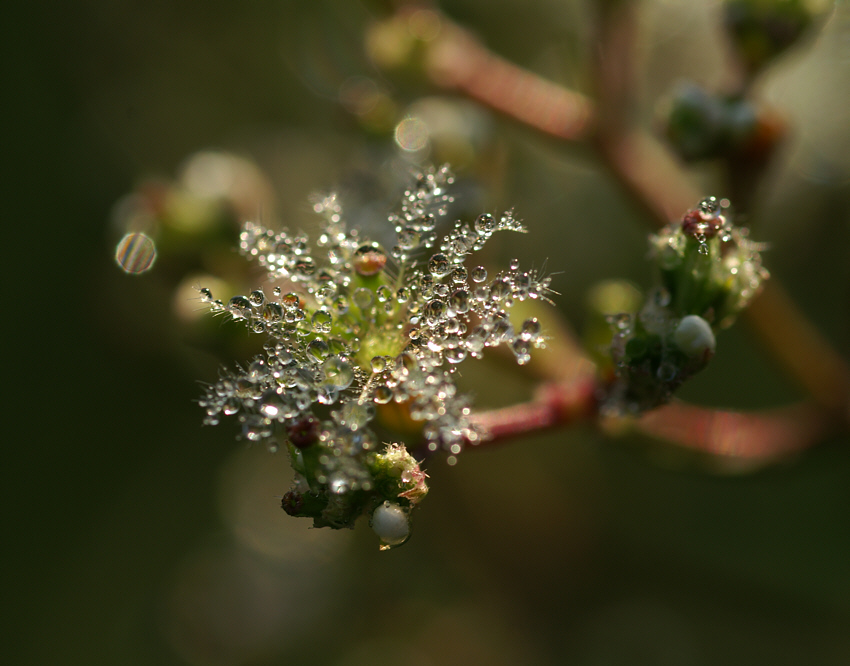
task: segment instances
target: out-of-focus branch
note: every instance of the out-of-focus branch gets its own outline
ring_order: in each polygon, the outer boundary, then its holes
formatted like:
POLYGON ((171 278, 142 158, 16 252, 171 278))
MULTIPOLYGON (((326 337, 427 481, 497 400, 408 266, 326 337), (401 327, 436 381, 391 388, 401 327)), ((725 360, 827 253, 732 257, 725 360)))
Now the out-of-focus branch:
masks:
POLYGON ((597 414, 597 386, 594 380, 583 379, 569 384, 545 384, 539 389, 535 400, 499 409, 474 414, 471 420, 485 432, 484 441, 479 446, 500 442, 518 436, 587 421, 597 414))
POLYGON ((766 412, 750 413, 707 409, 676 402, 647 413, 636 422, 636 429, 655 438, 698 451, 724 457, 765 462, 804 450, 822 441, 836 430, 836 424, 825 418, 820 407, 808 403, 766 412))
POLYGON ((572 141, 585 138, 591 126, 592 118, 591 104, 585 96, 546 80, 513 64, 491 52, 470 34, 446 18, 441 16, 441 29, 437 38, 429 42, 425 60, 426 73, 433 82, 440 87, 459 91, 468 97, 521 123, 555 138, 572 141))
POLYGON ((850 425, 850 369, 845 361, 831 346, 794 303, 777 280, 771 279, 765 286, 764 291, 753 301, 745 312, 747 322, 776 358, 781 360, 784 368, 816 399, 818 403, 835 417, 850 425))

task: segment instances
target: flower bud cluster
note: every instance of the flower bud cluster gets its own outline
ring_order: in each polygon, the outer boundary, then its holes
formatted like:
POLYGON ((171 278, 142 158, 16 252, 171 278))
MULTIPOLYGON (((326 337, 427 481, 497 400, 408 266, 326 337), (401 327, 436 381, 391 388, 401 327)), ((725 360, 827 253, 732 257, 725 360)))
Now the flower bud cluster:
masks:
POLYGON ((529 299, 547 299, 550 279, 512 262, 510 268, 489 277, 484 266, 467 267, 464 262, 497 231, 526 232, 510 211, 498 216, 483 213, 472 223, 457 221, 447 235, 438 238, 437 226, 452 199, 447 189, 454 179, 446 167, 419 175, 389 219, 398 241, 389 251, 346 225, 339 200, 332 195, 315 202, 314 210, 322 219, 315 250, 305 236, 246 222, 240 237, 240 252, 263 266, 274 286, 269 293, 261 289, 223 301, 202 287, 200 296, 212 309, 267 337, 264 353, 251 360, 247 367, 225 372, 200 400, 208 424, 217 424, 223 416, 232 416, 241 424, 243 438, 275 448, 288 445, 296 473, 295 487, 283 504, 289 513, 313 517, 315 526, 347 527, 362 513, 391 502, 407 512, 427 491, 422 473, 410 466, 401 478, 410 478, 411 487, 383 483, 388 467, 399 469, 400 449, 391 447, 383 453, 371 426, 377 412, 395 404, 420 423, 428 451, 447 450, 451 465, 465 444, 477 442, 481 435, 470 419, 469 398, 458 393, 454 380, 457 366, 468 357, 479 358, 484 348, 507 344, 520 364, 528 362, 531 350, 544 344, 537 319, 529 319, 516 329, 507 316, 512 304, 529 299))
POLYGON ((606 404, 610 412, 635 414, 665 403, 682 383, 705 366, 715 353, 715 332, 732 324, 737 316, 759 292, 769 274, 762 264, 760 253, 763 246, 748 239, 748 229, 732 226, 723 214, 721 204, 713 197, 704 200, 678 223, 669 225, 658 234, 650 237, 652 257, 658 268, 661 283, 649 292, 639 313, 620 313, 609 318, 613 331, 610 353, 616 376, 610 384, 606 404))

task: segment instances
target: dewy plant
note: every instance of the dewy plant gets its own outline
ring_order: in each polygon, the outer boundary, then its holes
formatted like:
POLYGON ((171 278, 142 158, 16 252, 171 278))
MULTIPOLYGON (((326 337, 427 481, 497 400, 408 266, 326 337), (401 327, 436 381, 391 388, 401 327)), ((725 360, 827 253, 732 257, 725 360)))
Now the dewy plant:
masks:
POLYGON ((222 302, 202 287, 201 299, 255 333, 268 336, 265 353, 208 387, 202 402, 208 424, 217 424, 222 415, 236 417, 246 440, 266 443, 272 450, 285 443, 296 474, 294 484, 283 500, 283 508, 291 515, 312 518, 315 526, 350 527, 361 514, 370 514, 373 527, 387 548, 404 542, 409 534, 409 513, 427 493, 424 473, 402 444, 382 444, 371 427, 377 411, 401 404, 412 421, 421 423, 426 451, 446 450, 451 464, 466 443, 476 443, 483 434, 470 421, 469 398, 457 392, 453 374, 467 357, 479 358, 485 347, 509 346, 520 365, 529 361, 531 350, 544 344, 538 321, 531 317, 515 328, 507 316, 513 304, 530 299, 547 299, 550 280, 513 262, 509 269, 490 276, 482 265, 467 269, 463 262, 497 231, 526 231, 512 213, 480 215, 473 223, 457 222, 449 233, 438 240, 436 226, 452 199, 447 189, 454 179, 446 167, 420 175, 404 195, 399 211, 388 218, 397 233, 397 245, 388 251, 348 226, 335 195, 317 202, 313 210, 322 217, 322 229, 314 250, 305 238, 246 222, 240 236, 240 252, 265 268, 274 286, 270 294, 260 290, 222 302))

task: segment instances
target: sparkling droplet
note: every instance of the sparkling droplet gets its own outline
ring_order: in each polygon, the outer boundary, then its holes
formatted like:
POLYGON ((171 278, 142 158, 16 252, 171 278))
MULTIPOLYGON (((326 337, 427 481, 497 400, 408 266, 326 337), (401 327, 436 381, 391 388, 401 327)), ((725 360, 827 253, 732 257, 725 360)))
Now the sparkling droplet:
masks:
POLYGON ((371 359, 370 365, 373 373, 380 373, 385 370, 387 365, 386 358, 382 356, 376 356, 371 359))
POLYGON ((239 295, 231 298, 228 304, 227 309, 234 319, 245 319, 249 317, 251 313, 251 304, 246 297, 239 295))
POLYGON ((483 266, 479 266, 472 269, 471 276, 473 281, 477 283, 481 283, 487 280, 487 271, 483 266))
POLYGON ((512 259, 511 259, 509 264, 510 270, 514 271, 518 269, 520 264, 519 259, 515 258, 514 258, 512 259))
POLYGON ((469 310, 469 293, 465 290, 461 289, 454 292, 449 300, 448 306, 450 311, 455 314, 466 314, 469 310))
POLYGON ((373 398, 375 403, 380 404, 387 404, 392 400, 393 396, 393 390, 383 384, 375 389, 373 398))
POLYGON ((325 360, 322 367, 325 379, 325 384, 339 391, 341 391, 349 387, 353 381, 354 375, 351 365, 338 357, 330 357, 325 360))
POLYGON ((496 221, 493 215, 485 213, 478 216, 474 224, 475 230, 480 234, 491 234, 495 229, 496 225, 496 221))
POLYGON ((376 275, 382 271, 387 262, 388 258, 381 246, 376 243, 371 243, 362 245, 356 250, 353 256, 352 261, 355 271, 360 275, 366 277, 376 275))
POLYGON ((467 277, 467 269, 463 266, 456 266, 452 271, 451 277, 452 281, 456 284, 462 284, 466 283, 467 277))
POLYGON ((266 322, 273 323, 279 322, 283 316, 283 310, 279 304, 275 303, 266 303, 263 309, 263 318, 266 322))
POLYGON ((331 331, 333 318, 329 312, 322 310, 317 310, 313 315, 311 319, 313 330, 318 333, 327 333, 331 331))
POLYGON ((449 348, 444 351, 444 355, 446 359, 449 363, 456 364, 461 362, 465 359, 467 352, 463 347, 456 347, 454 348, 449 348))
POLYGON ((451 268, 447 256, 438 252, 430 258, 428 266, 430 274, 439 279, 445 277, 450 272, 451 268))
POLYGON ((323 361, 327 356, 329 352, 328 344, 321 338, 315 338, 308 344, 307 351, 309 356, 316 361, 323 361))
POLYGON ((540 334, 541 330, 541 326, 537 318, 529 318, 523 323, 520 334, 522 339, 531 341, 537 338, 540 334))
POLYGON ((389 287, 385 285, 381 285, 377 291, 377 299, 379 303, 385 303, 389 301, 392 297, 392 291, 389 287))
POLYGON ((262 290, 256 290, 252 291, 248 298, 252 306, 257 307, 261 307, 265 301, 265 297, 262 290))

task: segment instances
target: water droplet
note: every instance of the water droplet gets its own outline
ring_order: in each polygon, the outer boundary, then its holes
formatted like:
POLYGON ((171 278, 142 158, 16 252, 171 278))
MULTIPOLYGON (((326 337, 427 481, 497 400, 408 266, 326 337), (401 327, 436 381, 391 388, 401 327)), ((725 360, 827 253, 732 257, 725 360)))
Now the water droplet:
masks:
POLYGON ((334 473, 329 478, 329 487, 331 492, 338 495, 345 494, 352 488, 349 479, 340 473, 334 473))
POLYGON ((459 285, 461 284, 465 284, 468 276, 466 268, 463 266, 456 266, 452 271, 451 276, 452 282, 459 285))
POLYGON ((313 330, 318 333, 327 333, 331 331, 333 318, 329 312, 322 310, 317 310, 313 315, 311 319, 313 330))
POLYGON ((711 196, 703 199, 699 202, 698 207, 699 210, 702 215, 707 218, 712 218, 717 217, 721 210, 721 206, 716 197, 711 196))
POLYGON ((407 287, 403 287, 398 289, 396 296, 397 303, 403 304, 410 300, 410 291, 407 287))
POLYGON ((325 360, 322 367, 325 379, 325 385, 331 387, 337 391, 341 391, 349 387, 353 381, 354 375, 351 365, 338 357, 330 357, 325 360))
POLYGON ((353 254, 352 261, 355 271, 362 276, 372 276, 381 272, 386 264, 388 258, 381 246, 376 243, 368 243, 360 246, 353 254))
POLYGON ((265 301, 265 297, 262 290, 255 290, 250 293, 248 299, 253 307, 258 307, 262 306, 265 301))
POLYGON ((393 390, 383 384, 375 389, 373 399, 376 404, 386 404, 390 402, 393 397, 393 390))
POLYGON ((473 281, 477 283, 481 283, 487 280, 487 271, 483 266, 479 266, 472 269, 471 276, 473 281))
POLYGON ((698 250, 699 254, 707 256, 708 254, 709 256, 709 248, 707 244, 703 242, 701 242, 698 247, 698 250))
POLYGON ((398 234, 398 241, 399 247, 403 250, 411 250, 417 247, 420 241, 420 235, 415 231, 411 229, 403 229, 398 234))
POLYGON ((386 358, 382 356, 376 356, 371 359, 370 365, 373 373, 379 373, 383 372, 386 368, 387 364, 386 358))
POLYGON ((523 365, 529 362, 531 358, 530 353, 530 345, 529 341, 520 337, 515 340, 512 345, 512 348, 517 360, 518 364, 523 365))
POLYGON ((207 303, 211 303, 213 300, 212 294, 210 289, 206 288, 199 288, 200 297, 201 301, 207 303))
POLYGON ((453 348, 448 348, 444 350, 444 355, 446 359, 449 363, 456 364, 461 362, 465 359, 467 352, 464 347, 455 347, 453 348))
POLYGON ((316 271, 316 265, 313 259, 308 256, 300 256, 293 266, 293 278, 304 280, 308 279, 316 271))
POLYGON ((439 279, 445 277, 450 272, 451 267, 447 257, 441 253, 436 253, 430 258, 428 266, 430 274, 439 279))
POLYGON ((480 234, 491 234, 495 229, 496 225, 496 221, 492 214, 485 213, 478 216, 474 223, 475 230, 480 234))
POLYGON ((279 322, 283 316, 283 310, 279 304, 269 302, 271 303, 266 303, 263 309, 263 318, 266 322, 273 323, 279 322))
POLYGON ((143 233, 136 232, 125 235, 116 246, 115 260, 124 271, 130 274, 138 274, 148 271, 153 265, 157 255, 156 247, 152 239, 143 233))
POLYGON ((359 288, 354 291, 353 297, 355 304, 362 310, 366 310, 371 307, 374 300, 374 292, 366 288, 359 288))
POLYGON ((500 300, 510 296, 512 291, 511 284, 507 279, 502 278, 495 280, 491 283, 489 293, 492 300, 500 300))
POLYGON ((454 313, 459 314, 463 314, 469 311, 469 293, 465 290, 461 289, 454 292, 449 301, 449 309, 454 313))
POLYGON ((329 352, 328 344, 321 338, 314 338, 308 345, 307 349, 308 355, 314 360, 318 362, 323 361, 327 356, 329 352))
POLYGON ((529 318, 523 323, 520 334, 522 339, 532 341, 536 339, 541 334, 541 326, 537 318, 529 318))
POLYGON ((509 264, 510 270, 514 271, 518 269, 520 264, 519 259, 515 258, 514 258, 512 259, 511 259, 509 264))
POLYGON ((291 309, 299 307, 300 303, 300 298, 298 294, 294 292, 290 292, 285 295, 282 299, 282 303, 283 307, 287 309, 291 309))
POLYGON ((249 317, 251 313, 251 304, 245 296, 237 295, 230 299, 227 309, 234 319, 245 319, 249 317))
POLYGON ((389 287, 385 285, 380 285, 377 290, 377 299, 379 303, 385 303, 389 301, 392 297, 392 291, 389 287))

